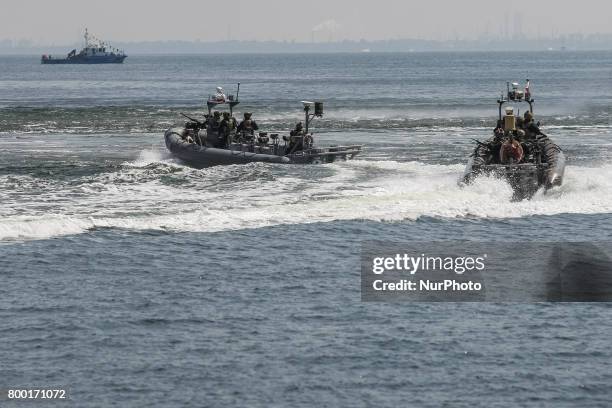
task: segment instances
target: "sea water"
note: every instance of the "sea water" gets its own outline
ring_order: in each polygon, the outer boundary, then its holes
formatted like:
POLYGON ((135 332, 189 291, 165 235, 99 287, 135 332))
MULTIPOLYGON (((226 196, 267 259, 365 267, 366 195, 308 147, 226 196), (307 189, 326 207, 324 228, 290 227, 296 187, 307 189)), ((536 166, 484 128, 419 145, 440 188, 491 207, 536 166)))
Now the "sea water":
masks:
POLYGON ((73 406, 445 406, 608 406, 611 396, 610 342, 612 310, 606 304, 373 304, 360 301, 359 253, 362 241, 486 241, 499 248, 506 242, 606 241, 612 236, 612 120, 612 53, 547 52, 543 53, 454 53, 189 56, 131 56, 123 65, 41 66, 37 57, 0 57, 0 388, 66 387, 73 406), (364 152, 356 160, 317 166, 287 166, 262 163, 195 170, 182 164, 165 152, 163 130, 183 121, 180 112, 202 118, 205 98, 218 86, 235 95, 241 82, 237 115, 250 111, 262 130, 287 131, 303 118, 300 100, 324 100, 326 116, 314 122, 315 139, 322 144, 364 144, 364 152), (511 188, 501 180, 486 177, 465 188, 457 184, 475 142, 490 137, 497 117, 497 99, 508 82, 530 78, 536 116, 543 128, 566 152, 567 166, 563 185, 525 201, 513 202, 511 188))

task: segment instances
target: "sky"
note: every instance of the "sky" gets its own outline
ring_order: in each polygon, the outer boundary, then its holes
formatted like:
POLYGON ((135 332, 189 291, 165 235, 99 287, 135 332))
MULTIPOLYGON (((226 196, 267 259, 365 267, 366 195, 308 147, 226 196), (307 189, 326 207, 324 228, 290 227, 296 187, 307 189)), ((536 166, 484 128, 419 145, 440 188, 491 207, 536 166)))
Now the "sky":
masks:
POLYGON ((122 0, 0 0, 0 39, 29 39, 38 44, 70 44, 80 41, 85 27, 102 39, 116 41, 198 40, 204 41, 235 40, 252 40, 307 41, 404 39, 408 38, 440 40, 477 38, 481 36, 511 36, 516 33, 532 37, 557 35, 571 33, 612 33, 612 0, 583 0, 579 1, 537 0, 510 3, 497 0, 429 0, 422 1, 382 0, 310 0, 306 1, 284 0, 168 0, 164 1, 122 0))

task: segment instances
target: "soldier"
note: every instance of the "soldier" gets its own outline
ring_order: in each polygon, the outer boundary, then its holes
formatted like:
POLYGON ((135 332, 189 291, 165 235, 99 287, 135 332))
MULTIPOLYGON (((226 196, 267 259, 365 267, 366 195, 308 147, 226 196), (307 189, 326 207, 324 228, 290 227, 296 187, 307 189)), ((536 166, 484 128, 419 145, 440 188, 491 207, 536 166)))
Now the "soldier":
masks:
POLYGON ((227 117, 227 120, 229 127, 230 132, 232 132, 236 131, 237 125, 236 119, 228 112, 225 112, 223 115, 224 121, 227 117))
POLYGON ((533 122, 533 115, 528 109, 524 114, 524 127, 527 128, 528 128, 530 123, 533 122))
POLYGON ((209 123, 212 128, 214 129, 218 129, 220 125, 221 119, 221 114, 219 111, 215 111, 213 114, 213 118, 212 119, 209 123))
POLYGON ((247 133, 254 136, 254 132, 259 129, 257 123, 253 120, 251 119, 252 115, 251 113, 245 111, 244 115, 244 119, 238 126, 237 131, 243 133, 247 133))
POLYGON ((303 133, 303 124, 302 122, 298 122, 295 127, 290 133, 291 136, 295 136, 302 135, 303 133))
POLYGON ((498 120, 497 123, 496 127, 494 130, 494 134, 496 138, 499 138, 504 136, 505 132, 504 128, 504 124, 503 120, 498 120))
POLYGON ((541 133, 538 127, 534 122, 533 115, 530 111, 526 111, 524 114, 524 125, 523 125, 526 133, 526 137, 529 139, 533 139, 534 138, 541 133))
POLYGON ((206 144, 211 147, 218 147, 219 143, 219 137, 221 117, 221 112, 215 111, 212 116, 207 119, 206 144))
POLYGON ((517 139, 521 142, 525 142, 525 133, 524 122, 523 118, 519 117, 517 117, 516 122, 516 135, 517 139))
POLYGON ((231 142, 231 134, 235 131, 236 127, 236 123, 235 119, 231 116, 229 112, 224 112, 222 121, 220 122, 219 133, 219 140, 223 143, 224 147, 228 147, 231 142))
POLYGON ((295 151, 303 149, 303 143, 304 131, 302 122, 298 122, 295 127, 291 132, 290 130, 289 144, 286 150, 287 153, 292 153, 295 151))

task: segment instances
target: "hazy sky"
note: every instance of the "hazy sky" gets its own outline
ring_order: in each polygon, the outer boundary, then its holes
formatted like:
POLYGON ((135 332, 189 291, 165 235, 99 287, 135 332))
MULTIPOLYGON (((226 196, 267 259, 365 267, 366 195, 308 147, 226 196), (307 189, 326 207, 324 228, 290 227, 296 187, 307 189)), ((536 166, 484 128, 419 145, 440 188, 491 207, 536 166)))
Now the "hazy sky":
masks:
POLYGON ((316 0, 303 1, 285 0, 236 0, 232 1, 186 0, 147 1, 137 0, 0 0, 0 38, 27 38, 43 44, 64 44, 79 41, 85 26, 102 39, 128 41, 178 39, 210 41, 230 39, 251 40, 280 40, 319 41, 350 39, 381 39, 404 38, 443 39, 474 37, 487 32, 492 35, 513 34, 516 30, 532 36, 578 32, 589 33, 612 33, 612 0, 583 0, 579 1, 541 0, 506 2, 495 0, 435 0, 413 1, 389 0, 316 0))

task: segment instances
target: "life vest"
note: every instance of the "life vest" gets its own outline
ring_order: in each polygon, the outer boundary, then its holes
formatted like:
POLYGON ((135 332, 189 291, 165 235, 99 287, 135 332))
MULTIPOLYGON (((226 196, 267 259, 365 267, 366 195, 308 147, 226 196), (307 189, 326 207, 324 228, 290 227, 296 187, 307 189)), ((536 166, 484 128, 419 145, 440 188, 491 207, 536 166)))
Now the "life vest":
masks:
POLYGON ((518 141, 514 140, 512 142, 508 141, 504 142, 500 149, 500 162, 503 164, 507 164, 512 162, 519 163, 523 160, 524 156, 524 151, 521 145, 518 141))

